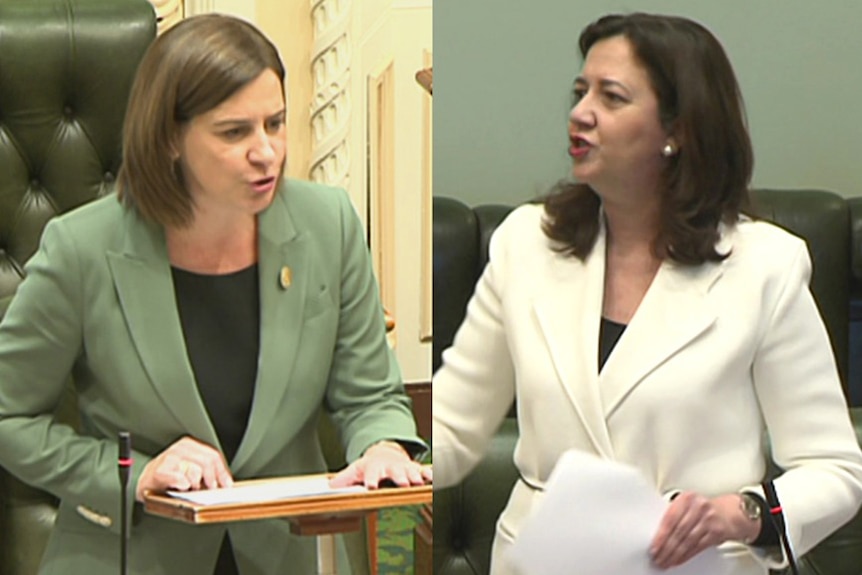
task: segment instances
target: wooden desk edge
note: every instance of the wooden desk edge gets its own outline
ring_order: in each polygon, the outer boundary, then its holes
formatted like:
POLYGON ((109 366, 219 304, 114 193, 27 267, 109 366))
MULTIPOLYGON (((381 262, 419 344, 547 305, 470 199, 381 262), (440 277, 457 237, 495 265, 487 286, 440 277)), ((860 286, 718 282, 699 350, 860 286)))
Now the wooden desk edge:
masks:
MULTIPOLYGON (((383 508, 428 503, 432 502, 432 485, 414 487, 384 488, 358 493, 344 493, 307 496, 253 503, 235 503, 212 505, 202 505, 164 495, 147 495, 143 507, 148 513, 193 524, 204 524, 284 517, 296 523, 302 523, 304 518, 318 522, 324 517, 339 517, 363 515, 383 508)), ((265 481, 282 480, 287 478, 278 478, 237 482, 237 486, 265 481)), ((295 479, 305 479, 318 476, 302 476, 295 479)))

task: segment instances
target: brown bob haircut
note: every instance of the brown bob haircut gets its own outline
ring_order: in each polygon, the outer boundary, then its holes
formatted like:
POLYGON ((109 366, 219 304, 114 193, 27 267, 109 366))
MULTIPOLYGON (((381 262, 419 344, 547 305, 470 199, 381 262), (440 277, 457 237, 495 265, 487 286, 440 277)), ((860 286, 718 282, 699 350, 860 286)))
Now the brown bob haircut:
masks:
POLYGON ((123 144, 123 162, 119 170, 117 187, 119 197, 126 206, 133 207, 146 219, 165 225, 183 227, 189 225, 193 216, 193 200, 185 186, 179 166, 173 154, 184 126, 191 119, 216 107, 268 69, 275 72, 284 88, 285 70, 275 46, 253 26, 236 18, 215 14, 206 14, 181 21, 154 41, 147 50, 139 66, 132 87, 124 121, 123 144))
MULTIPOLYGON (((579 37, 579 48, 584 59, 595 42, 623 35, 630 43, 636 57, 647 73, 659 103, 660 122, 679 144, 679 152, 668 159, 661 192, 659 229, 653 248, 656 254, 682 264, 696 265, 709 261, 720 261, 728 255, 716 252, 720 222, 735 224, 743 210, 750 209, 749 184, 753 167, 753 154, 740 90, 729 60, 717 39, 704 26, 685 18, 638 13, 605 16, 585 28, 579 37)), ((548 237, 558 242, 560 251, 584 260, 591 251, 598 234, 600 199, 589 186, 569 181, 560 182, 546 198, 544 231, 548 237)))

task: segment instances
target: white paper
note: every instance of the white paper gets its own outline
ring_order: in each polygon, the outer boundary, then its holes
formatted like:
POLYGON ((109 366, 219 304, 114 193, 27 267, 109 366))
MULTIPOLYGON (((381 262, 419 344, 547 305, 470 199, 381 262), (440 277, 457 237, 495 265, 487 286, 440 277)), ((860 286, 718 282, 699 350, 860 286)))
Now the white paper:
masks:
POLYGON ((202 505, 213 505, 231 503, 255 503, 316 495, 326 495, 348 493, 361 493, 366 491, 365 487, 360 485, 341 488, 333 488, 329 486, 329 480, 324 477, 297 479, 287 478, 280 480, 267 481, 234 487, 183 492, 179 491, 169 491, 168 495, 202 505))
POLYGON ((681 566, 665 570, 654 567, 649 556, 648 549, 668 504, 635 468, 577 451, 569 451, 561 456, 548 481, 544 500, 533 516, 528 519, 511 549, 510 559, 521 573, 533 575, 555 575, 573 573, 580 575, 606 575, 611 574, 642 575, 726 575, 730 568, 716 548, 707 549, 681 566))

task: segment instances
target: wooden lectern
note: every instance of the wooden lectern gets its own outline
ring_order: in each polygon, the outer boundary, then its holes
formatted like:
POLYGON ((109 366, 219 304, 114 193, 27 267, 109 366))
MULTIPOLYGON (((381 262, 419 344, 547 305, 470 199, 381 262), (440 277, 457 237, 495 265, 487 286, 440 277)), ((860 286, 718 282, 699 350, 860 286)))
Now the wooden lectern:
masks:
MULTIPOLYGON (((430 503, 432 499, 432 485, 415 487, 395 488, 384 488, 359 492, 307 495, 249 503, 223 503, 204 505, 165 495, 150 494, 145 497, 144 510, 149 513, 193 524, 203 524, 283 517, 289 519, 294 534, 318 537, 318 575, 336 575, 335 546, 334 534, 359 530, 365 516, 382 508, 430 503)), ((330 478, 331 474, 242 481, 236 482, 235 487, 253 486, 278 481, 304 481, 323 477, 330 478)))

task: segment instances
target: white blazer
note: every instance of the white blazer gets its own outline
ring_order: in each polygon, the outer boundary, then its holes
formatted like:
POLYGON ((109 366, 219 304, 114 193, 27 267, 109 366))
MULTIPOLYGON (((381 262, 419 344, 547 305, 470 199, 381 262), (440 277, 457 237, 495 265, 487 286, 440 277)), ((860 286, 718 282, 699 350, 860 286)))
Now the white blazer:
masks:
MULTIPOLYGON (((805 242, 771 224, 745 220, 723 231, 718 251, 731 254, 723 261, 693 267, 664 262, 600 374, 598 367, 598 342, 605 270, 605 230, 601 230, 591 255, 584 261, 552 251, 552 243, 541 230, 543 206, 529 205, 514 210, 492 237, 489 261, 469 305, 466 318, 433 378, 433 453, 436 489, 457 483, 476 465, 511 404, 516 399, 520 434, 513 458, 521 475, 498 522, 491 571, 496 575, 511 573, 505 556, 523 521, 541 499, 541 489, 561 453, 574 448, 636 466, 663 494, 685 489, 709 496, 745 490, 756 490, 766 471, 765 429, 769 432, 773 457, 786 472, 775 482, 795 551, 801 555, 856 514, 862 500, 862 457, 847 412, 826 330, 808 288, 811 265, 805 242)), ((736 543, 721 546, 738 574, 762 574, 783 561, 736 543)))

